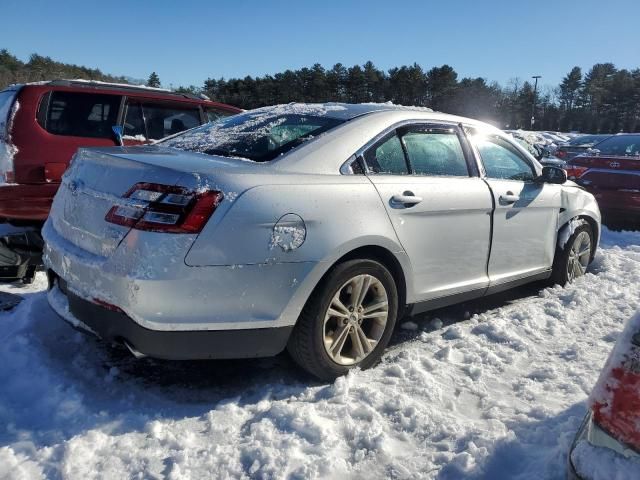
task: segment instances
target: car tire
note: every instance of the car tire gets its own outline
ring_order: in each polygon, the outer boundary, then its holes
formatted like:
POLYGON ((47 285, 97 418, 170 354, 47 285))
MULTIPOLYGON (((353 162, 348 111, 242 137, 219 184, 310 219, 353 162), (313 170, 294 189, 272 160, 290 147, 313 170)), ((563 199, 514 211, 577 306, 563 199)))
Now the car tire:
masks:
POLYGON ((583 220, 579 220, 580 224, 575 229, 563 245, 558 244, 554 260, 551 279, 553 284, 557 284, 563 286, 582 276, 586 273, 587 268, 593 257, 594 239, 593 231, 588 223, 583 220), (586 243, 588 238, 588 246, 586 243))
POLYGON ((358 259, 344 262, 334 267, 316 288, 306 303, 288 342, 287 349, 294 361, 307 372, 324 381, 329 381, 347 373, 352 368, 369 368, 379 361, 395 328, 398 312, 398 296, 396 284, 389 270, 376 260, 358 259), (384 304, 386 300, 386 318, 384 304))

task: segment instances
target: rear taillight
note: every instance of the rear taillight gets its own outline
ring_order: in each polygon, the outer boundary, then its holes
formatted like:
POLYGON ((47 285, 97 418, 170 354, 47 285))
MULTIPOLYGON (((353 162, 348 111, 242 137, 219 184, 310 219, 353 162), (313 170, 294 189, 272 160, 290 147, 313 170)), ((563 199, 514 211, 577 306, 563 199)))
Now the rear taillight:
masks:
POLYGON ((566 157, 567 156, 567 152, 563 150, 557 150, 555 154, 556 157, 562 159, 566 157))
POLYGON ((224 196, 218 191, 193 192, 183 187, 148 183, 137 183, 122 197, 129 200, 121 205, 113 206, 106 215, 105 220, 112 223, 129 227, 140 230, 171 233, 199 233, 202 229, 224 196))
POLYGON ((567 177, 570 179, 575 179, 579 178, 589 169, 588 167, 573 165, 567 165, 566 167, 567 177))

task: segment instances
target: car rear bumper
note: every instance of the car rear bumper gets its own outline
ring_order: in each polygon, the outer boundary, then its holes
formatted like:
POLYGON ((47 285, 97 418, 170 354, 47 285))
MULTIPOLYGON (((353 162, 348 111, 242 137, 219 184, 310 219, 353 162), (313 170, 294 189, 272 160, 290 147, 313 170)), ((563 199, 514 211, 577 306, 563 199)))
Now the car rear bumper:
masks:
POLYGON ((274 356, 284 350, 293 327, 230 330, 160 331, 149 329, 141 326, 123 312, 88 301, 70 291, 63 280, 50 273, 50 290, 48 296, 49 302, 54 311, 76 329, 85 333, 90 333, 107 342, 123 344, 135 355, 172 360, 249 358, 274 356))
MULTIPOLYGON (((601 428, 593 421, 593 417, 591 409, 584 419, 573 441, 568 455, 567 464, 567 477, 571 480, 575 479, 586 480, 585 476, 587 473, 581 472, 579 466, 574 463, 573 454, 580 442, 587 442, 589 447, 593 449, 590 453, 609 452, 623 462, 634 462, 633 465, 640 461, 640 453, 623 444, 601 428)), ((612 472, 612 478, 616 476, 616 472, 612 472)))
POLYGON ((640 191, 611 190, 593 189, 587 189, 593 194, 597 201, 601 210, 607 212, 616 212, 620 214, 631 214, 640 215, 640 191))
POLYGON ((19 220, 26 220, 43 221, 47 218, 56 192, 60 184, 54 183, 46 184, 8 184, 0 186, 0 218, 19 220))

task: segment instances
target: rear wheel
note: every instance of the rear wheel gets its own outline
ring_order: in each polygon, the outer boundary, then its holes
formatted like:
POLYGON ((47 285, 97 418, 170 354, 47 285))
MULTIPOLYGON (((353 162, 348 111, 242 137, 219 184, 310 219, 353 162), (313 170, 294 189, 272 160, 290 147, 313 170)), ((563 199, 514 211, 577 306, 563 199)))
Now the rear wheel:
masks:
POLYGON ((584 275, 591 260, 593 255, 593 233, 591 228, 586 221, 581 221, 581 225, 577 226, 563 247, 562 248, 559 244, 554 261, 552 278, 554 282, 563 286, 584 275))
POLYGON ((391 336, 396 322, 398 310, 398 297, 396 285, 390 272, 380 263, 372 260, 351 260, 336 266, 316 289, 307 302, 289 341, 287 348, 296 363, 313 375, 323 380, 330 380, 346 373, 353 367, 367 368, 378 362, 391 336))

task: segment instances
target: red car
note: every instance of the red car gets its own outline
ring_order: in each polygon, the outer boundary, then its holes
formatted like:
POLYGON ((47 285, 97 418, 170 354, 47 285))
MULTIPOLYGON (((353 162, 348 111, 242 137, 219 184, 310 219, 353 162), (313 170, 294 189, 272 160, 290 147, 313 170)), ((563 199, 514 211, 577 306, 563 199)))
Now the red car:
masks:
POLYGON ((239 113, 241 109, 195 96, 158 89, 80 80, 57 80, 41 83, 11 86, 0 92, 0 222, 27 227, 22 233, 16 233, 15 228, 0 228, 0 279, 22 278, 28 270, 30 279, 35 271, 41 244, 39 230, 47 216, 62 176, 71 158, 79 147, 99 147, 118 145, 121 139, 124 145, 137 145, 147 143, 228 115, 239 113), (121 126, 123 135, 120 140, 116 137, 113 126, 121 126))
POLYGON ((590 410, 575 439, 569 455, 569 478, 602 478, 603 471, 606 478, 640 478, 640 312, 638 312, 626 326, 606 364, 590 398, 590 410))
POLYGON ((596 197, 604 217, 626 219, 640 220, 640 134, 619 134, 610 137, 599 143, 593 150, 586 154, 580 155, 567 162, 566 167, 568 178, 582 186, 596 197))

